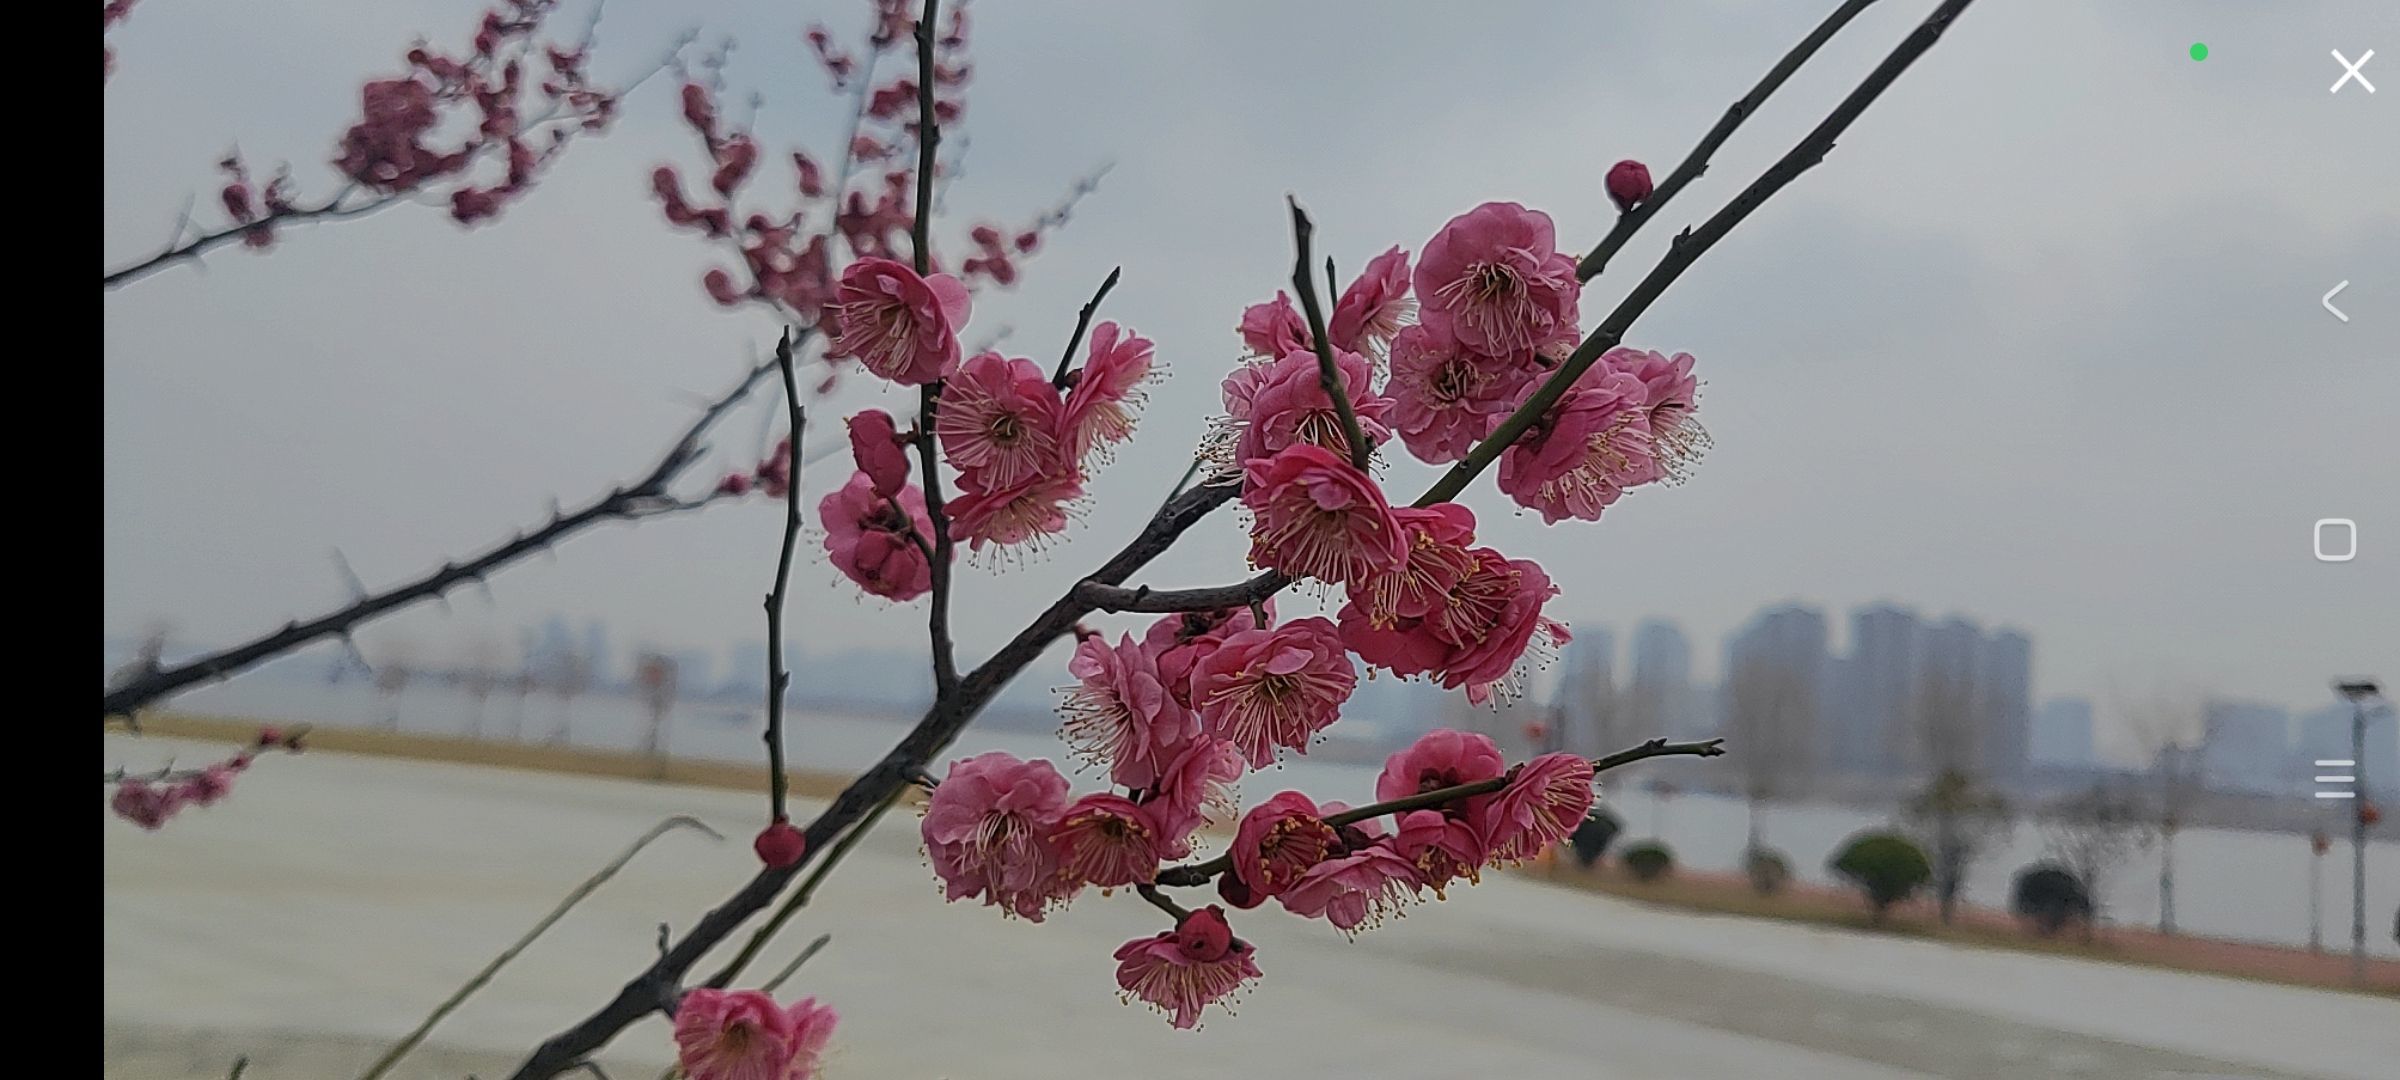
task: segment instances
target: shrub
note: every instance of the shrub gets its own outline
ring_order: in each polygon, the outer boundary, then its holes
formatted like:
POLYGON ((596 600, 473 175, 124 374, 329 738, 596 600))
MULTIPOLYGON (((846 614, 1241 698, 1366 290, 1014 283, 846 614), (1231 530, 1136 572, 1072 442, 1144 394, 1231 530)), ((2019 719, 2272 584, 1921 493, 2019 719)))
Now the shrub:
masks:
POLYGON ((2020 917, 2030 920, 2041 935, 2048 936, 2056 933, 2070 922, 2091 920, 2094 907, 2085 885, 2068 868, 2056 863, 2036 863, 2018 872, 2012 886, 2012 911, 2020 917))
POLYGON ((1646 882, 1659 880, 1672 875, 1675 860, 1671 850, 1662 841, 1648 840, 1631 845, 1620 854, 1620 860, 1636 880, 1646 882))
POLYGON ((1791 870, 1788 858, 1781 852, 1771 848, 1755 847, 1745 850, 1743 862, 1744 871, 1753 889, 1761 895, 1773 895, 1782 891, 1791 879, 1791 870))
POLYGON ((1841 847, 1828 866, 1834 873, 1858 887, 1868 900, 1874 920, 1880 924, 1892 906, 1907 899, 1931 879, 1931 866, 1923 851, 1914 843, 1896 833, 1871 831, 1855 835, 1841 847))
POLYGON ((1608 846, 1622 830, 1622 820, 1606 808, 1595 806, 1571 835, 1570 842, 1574 858, 1581 868, 1589 870, 1601 860, 1608 846))

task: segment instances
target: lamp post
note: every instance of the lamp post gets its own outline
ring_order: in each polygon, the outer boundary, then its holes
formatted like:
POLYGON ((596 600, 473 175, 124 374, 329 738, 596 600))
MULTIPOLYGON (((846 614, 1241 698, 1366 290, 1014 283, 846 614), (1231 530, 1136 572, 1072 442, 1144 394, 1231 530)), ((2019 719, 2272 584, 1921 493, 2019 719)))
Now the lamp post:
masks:
POLYGON ((2365 732, 2371 704, 2380 704, 2380 688, 2373 679, 2338 679, 2334 688, 2353 705, 2351 772, 2357 796, 2352 820, 2353 862, 2353 932, 2352 973, 2354 982, 2363 982, 2365 973, 2366 935, 2365 865, 2368 829, 2374 809, 2370 796, 2365 748, 2365 732))

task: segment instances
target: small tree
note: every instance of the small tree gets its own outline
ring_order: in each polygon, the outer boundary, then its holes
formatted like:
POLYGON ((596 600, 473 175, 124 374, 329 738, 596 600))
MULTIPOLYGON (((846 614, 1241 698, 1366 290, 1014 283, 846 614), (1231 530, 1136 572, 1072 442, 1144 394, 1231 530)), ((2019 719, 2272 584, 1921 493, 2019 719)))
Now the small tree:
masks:
POLYGON ((2089 922, 2093 914, 2092 898, 2084 885, 2069 868, 2054 862, 2044 862, 2031 865, 2019 871, 2012 886, 2011 908, 2016 915, 2032 922, 2042 936, 2054 935, 2071 921, 2089 922))
POLYGON ((1828 866, 1834 873, 1857 886, 1869 902, 1873 922, 1882 925, 1891 907, 1904 901, 1932 879, 1932 868, 1924 852, 1906 837, 1892 832, 1868 832, 1855 835, 1839 849, 1828 866))
POLYGON ((676 662, 671 658, 655 652, 646 652, 637 660, 637 681, 649 713, 650 727, 647 754, 655 760, 663 757, 663 737, 664 727, 678 690, 678 672, 676 662))
POLYGON ((2086 890, 2092 909, 2086 932, 2105 912, 2107 875, 2129 857, 2147 848, 2154 837, 2147 808, 2103 784, 2055 803, 2045 812, 2041 823, 2047 857, 2067 868, 2086 890))
POLYGON ((1620 860, 1637 881, 1652 882, 1671 876, 1675 862, 1671 849, 1661 841, 1649 840, 1630 845, 1620 856, 1620 860))
POLYGON ((1776 849, 1761 846, 1748 849, 1744 854, 1744 871, 1753 890, 1763 896, 1776 895, 1787 886, 1791 877, 1791 870, 1788 858, 1776 849))
POLYGON ((1954 767, 1943 769, 1910 801, 1905 810, 1912 831, 1929 851, 1941 922, 1950 923, 1972 865, 2006 839, 2013 829, 2009 807, 2001 796, 1978 783, 1968 771, 1954 767))
POLYGON ((1605 808, 1594 806, 1570 837, 1571 850, 1578 865, 1585 870, 1590 870, 1602 859, 1608 846, 1623 829, 1621 818, 1605 808))

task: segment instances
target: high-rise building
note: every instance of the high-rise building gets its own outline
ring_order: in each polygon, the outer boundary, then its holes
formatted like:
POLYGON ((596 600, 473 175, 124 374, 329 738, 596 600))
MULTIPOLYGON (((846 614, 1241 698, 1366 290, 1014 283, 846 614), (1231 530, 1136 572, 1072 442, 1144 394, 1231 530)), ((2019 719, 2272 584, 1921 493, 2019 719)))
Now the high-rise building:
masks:
POLYGON ((2032 643, 2027 635, 2012 629, 2001 629, 1983 641, 1978 660, 1977 694, 1982 773, 1988 778, 2004 781, 2021 775, 2028 762, 2030 748, 2032 643))
POLYGON ((1753 793, 1782 796, 1804 787, 1821 757, 1821 717, 1828 699, 1827 624, 1820 610, 1787 604, 1761 612, 1726 642, 1726 735, 1744 747, 1743 778, 1753 793))
POLYGON ((1582 627, 1566 647, 1562 658, 1563 670, 1555 695, 1563 728, 1562 750, 1589 755, 1606 754, 1638 740, 1625 725, 1614 677, 1614 637, 1607 628, 1582 627))
POLYGON ((1916 753, 1912 760, 1925 772, 1954 768, 1978 774, 1984 772, 1982 708, 1983 698, 1979 676, 1982 665, 1984 637, 1978 625, 1962 616, 1951 616, 1921 632, 1916 701, 1916 753))
POLYGON ((2029 741, 2029 758, 2032 763, 2046 765, 2087 766, 2095 761, 2095 752, 2092 703, 2086 698, 2061 697, 2045 701, 2034 718, 2029 741))
POLYGON ((2205 784, 2214 789, 2264 794, 2278 792, 2287 784, 2291 745, 2289 715, 2280 707, 2254 702, 2211 699, 2204 708, 2204 738, 2201 748, 2201 775, 2205 784))
POLYGON ((1631 674, 1624 700, 1623 723, 1628 732, 1642 738, 1665 736, 1684 738, 1704 736, 1713 725, 1713 718, 1701 714, 1691 688, 1691 653, 1687 638, 1676 624, 1663 618, 1650 618, 1637 625, 1632 641, 1631 674))
POLYGON ((1851 650, 1837 682, 1832 754, 1837 765, 1870 773, 1893 774, 1918 761, 1916 724, 1921 621, 1912 610, 1881 603, 1851 612, 1851 650))

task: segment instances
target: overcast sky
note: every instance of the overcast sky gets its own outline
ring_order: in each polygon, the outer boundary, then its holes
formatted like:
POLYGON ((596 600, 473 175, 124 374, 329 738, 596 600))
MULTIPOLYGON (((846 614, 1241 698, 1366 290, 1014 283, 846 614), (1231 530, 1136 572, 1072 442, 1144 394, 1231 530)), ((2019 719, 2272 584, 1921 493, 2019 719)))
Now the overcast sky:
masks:
MULTIPOLYGON (((2173 688, 2315 707, 2336 672, 2400 673, 2400 125, 2400 23, 2386 3, 1982 3, 1807 175, 1718 246, 1633 330, 1631 344, 1697 354, 1714 450, 1691 484, 1630 495, 1598 524, 1545 528, 1484 485, 1472 498, 1489 544, 1542 561, 1565 589, 1553 612, 1619 633, 1653 613, 1681 620, 1711 672, 1724 634, 1764 603, 1795 598, 1833 610, 1885 599, 2028 631, 2041 695, 2173 688), (2360 522, 2356 561, 2316 563, 2310 525, 2329 516, 2360 522), (2338 64, 2372 47, 2380 93, 2329 92, 2338 64), (2345 326, 2317 298, 2345 278, 2345 326)), ((1006 350, 1050 362, 1098 279, 1125 267, 1105 313, 1156 339, 1171 376, 1067 543, 1019 570, 965 575, 956 607, 969 663, 1127 537, 1182 470, 1239 347, 1233 323, 1289 272, 1286 191, 1301 197, 1345 270, 1487 199, 1548 210, 1566 247, 1587 247, 1613 219, 1599 177, 1619 157, 1642 158, 1660 175, 1833 3, 1283 4, 977 4, 968 156, 940 227, 955 242, 976 219, 1026 220, 1099 162, 1115 167, 1013 290, 979 297, 969 340, 1010 327, 1006 350)), ((419 206, 290 234, 270 256, 230 249, 106 296, 105 624, 118 634, 164 617, 189 639, 230 641, 343 600, 334 547, 373 585, 399 581, 628 478, 776 332, 764 316, 717 310, 696 283, 712 253, 660 222, 645 175, 696 158, 663 79, 638 92, 608 137, 579 145, 499 224, 464 232, 419 206)), ((155 249, 194 190, 207 217, 214 161, 235 143, 255 163, 291 159, 313 194, 364 76, 391 71, 412 36, 461 41, 479 10, 468 0, 339 5, 151 0, 114 34, 119 70, 106 89, 105 256, 112 266, 155 249)), ((762 503, 583 535, 452 603, 379 623, 366 644, 441 662, 551 613, 609 619, 618 638, 705 649, 756 637, 781 515, 762 503)), ((764 95, 763 138, 831 152, 843 112, 798 40, 811 18, 853 31, 864 4, 613 1, 601 29, 600 75, 645 69, 686 26, 739 41, 728 76, 764 95)), ((1784 89, 1584 299, 1596 320, 1682 225, 1702 219, 1796 140, 1933 4, 1892 0, 1866 13, 1784 89)), ((917 642, 923 609, 865 601, 818 562, 796 572, 797 640, 807 650, 917 642)), ((1147 578, 1160 585, 1221 584, 1243 574, 1240 527, 1230 512, 1198 529, 1147 578)), ((754 456, 765 417, 753 408, 719 430, 719 458, 754 456)), ((909 401, 864 387, 840 400, 905 412, 909 401)), ((1388 478, 1405 495, 1432 473, 1403 461, 1388 478)))

